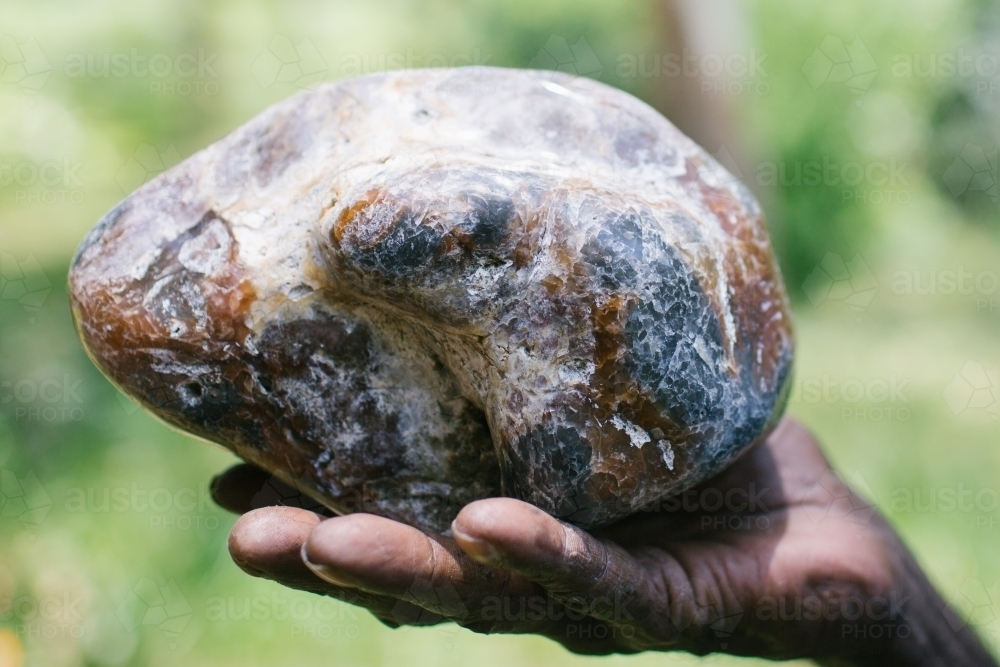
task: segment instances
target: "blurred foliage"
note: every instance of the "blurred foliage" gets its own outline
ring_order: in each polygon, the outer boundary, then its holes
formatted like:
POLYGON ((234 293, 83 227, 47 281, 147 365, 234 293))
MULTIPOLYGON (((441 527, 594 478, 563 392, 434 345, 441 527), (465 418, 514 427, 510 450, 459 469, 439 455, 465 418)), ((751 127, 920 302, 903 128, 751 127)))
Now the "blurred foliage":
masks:
MULTIPOLYGON (((364 613, 245 576, 230 562, 224 543, 233 519, 207 501, 207 483, 235 457, 168 429, 121 396, 88 362, 73 332, 64 286, 69 259, 87 229, 134 186, 209 143, 301 86, 391 67, 473 63, 502 66, 564 66, 657 103, 664 80, 621 73, 622 54, 656 54, 670 48, 656 3, 631 0, 294 2, 0 1, 0 458, 0 652, 15 641, 29 665, 241 665, 586 663, 541 638, 476 636, 452 627, 389 631, 364 613), (132 68, 133 55, 166 68, 164 77, 132 68), (84 76, 72 67, 78 62, 95 64, 84 76)), ((937 490, 971 489, 987 500, 1000 489, 997 365, 1000 360, 1000 293, 987 289, 1000 268, 996 184, 1000 74, 948 74, 947 62, 961 53, 997 59, 1000 7, 994 0, 883 1, 755 0, 747 2, 749 43, 765 55, 766 90, 729 99, 746 158, 732 167, 762 200, 797 314, 799 345, 796 387, 790 409, 818 432, 838 466, 898 527, 950 601, 997 646, 1000 512, 987 502, 952 511, 926 501, 937 490), (873 77, 846 78, 832 68, 839 47, 851 48, 849 66, 873 77), (852 394, 881 382, 900 389, 888 400, 852 394), (948 289, 943 275, 971 275, 970 290, 948 289), (837 165, 838 178, 807 179, 814 166, 837 165), (859 183, 843 183, 846 164, 867 172, 859 183), (924 498, 923 508, 896 502, 908 494, 924 498)), ((729 657, 649 656, 600 659, 606 664, 745 664, 729 657)))

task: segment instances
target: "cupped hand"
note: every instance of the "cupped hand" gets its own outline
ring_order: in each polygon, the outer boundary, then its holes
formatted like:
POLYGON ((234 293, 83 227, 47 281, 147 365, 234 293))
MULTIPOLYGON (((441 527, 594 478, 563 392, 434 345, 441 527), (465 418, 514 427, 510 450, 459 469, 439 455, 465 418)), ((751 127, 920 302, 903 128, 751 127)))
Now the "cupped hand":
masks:
POLYGON ((236 466, 215 480, 212 491, 220 505, 244 514, 232 529, 229 545, 234 561, 249 574, 362 606, 388 625, 426 625, 448 620, 481 633, 531 633, 544 635, 579 653, 682 650, 700 654, 718 652, 774 658, 809 657, 832 664, 995 664, 971 633, 940 599, 889 525, 835 475, 812 436, 798 423, 786 418, 766 440, 755 446, 715 479, 614 525, 589 533, 560 521, 526 503, 505 497, 482 500, 464 506, 452 525, 450 537, 428 533, 369 513, 327 518, 310 507, 273 506, 251 509, 270 498, 276 502, 296 495, 251 466, 236 466))

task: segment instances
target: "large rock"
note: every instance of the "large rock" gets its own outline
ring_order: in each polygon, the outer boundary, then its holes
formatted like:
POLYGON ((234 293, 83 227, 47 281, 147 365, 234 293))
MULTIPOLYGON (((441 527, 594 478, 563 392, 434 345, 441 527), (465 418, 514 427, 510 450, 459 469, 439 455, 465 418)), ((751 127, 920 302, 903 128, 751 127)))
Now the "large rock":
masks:
POLYGON ((224 446, 306 491, 336 511, 365 510, 442 532, 465 502, 499 494, 515 496, 586 528, 613 521, 666 494, 682 490, 715 473, 774 426, 786 397, 793 346, 786 298, 758 206, 748 191, 658 113, 629 95, 590 80, 543 72, 473 68, 395 72, 328 84, 273 106, 227 137, 141 187, 105 216, 80 247, 69 279, 78 331, 96 363, 124 390, 168 423, 224 446))

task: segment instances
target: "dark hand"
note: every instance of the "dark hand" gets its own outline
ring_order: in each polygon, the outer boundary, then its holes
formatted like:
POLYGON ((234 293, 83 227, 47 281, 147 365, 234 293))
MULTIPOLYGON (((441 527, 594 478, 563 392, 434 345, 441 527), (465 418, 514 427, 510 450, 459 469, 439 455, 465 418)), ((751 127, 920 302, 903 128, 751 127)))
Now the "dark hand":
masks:
POLYGON ((578 653, 681 650, 702 654, 718 651, 771 658, 810 657, 829 664, 916 665, 996 665, 969 629, 947 609, 889 525, 836 477, 813 438, 802 426, 787 418, 766 441, 753 448, 721 475, 678 498, 592 534, 559 521, 528 504, 509 498, 481 500, 464 507, 453 524, 451 539, 373 515, 357 514, 329 519, 306 509, 279 506, 254 509, 253 497, 269 476, 248 466, 237 466, 216 479, 212 491, 220 505, 245 514, 234 526, 229 545, 233 558, 247 573, 363 606, 389 625, 424 625, 450 620, 479 633, 542 633, 578 653))

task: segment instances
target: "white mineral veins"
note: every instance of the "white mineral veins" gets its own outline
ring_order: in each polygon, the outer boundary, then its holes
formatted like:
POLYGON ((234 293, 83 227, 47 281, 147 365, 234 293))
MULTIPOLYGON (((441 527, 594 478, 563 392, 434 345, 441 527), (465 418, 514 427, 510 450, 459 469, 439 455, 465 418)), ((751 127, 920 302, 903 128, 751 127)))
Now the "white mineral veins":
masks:
POLYGON ((121 388, 171 424, 232 449, 244 458, 285 478, 338 512, 366 510, 441 532, 465 502, 501 494, 522 498, 583 527, 605 524, 713 475, 774 425, 784 405, 793 348, 786 298, 758 206, 746 189, 652 108, 622 92, 593 81, 548 72, 467 68, 393 72, 326 84, 273 106, 228 136, 143 186, 111 211, 82 244, 69 277, 74 311, 82 338, 95 361, 121 388))

